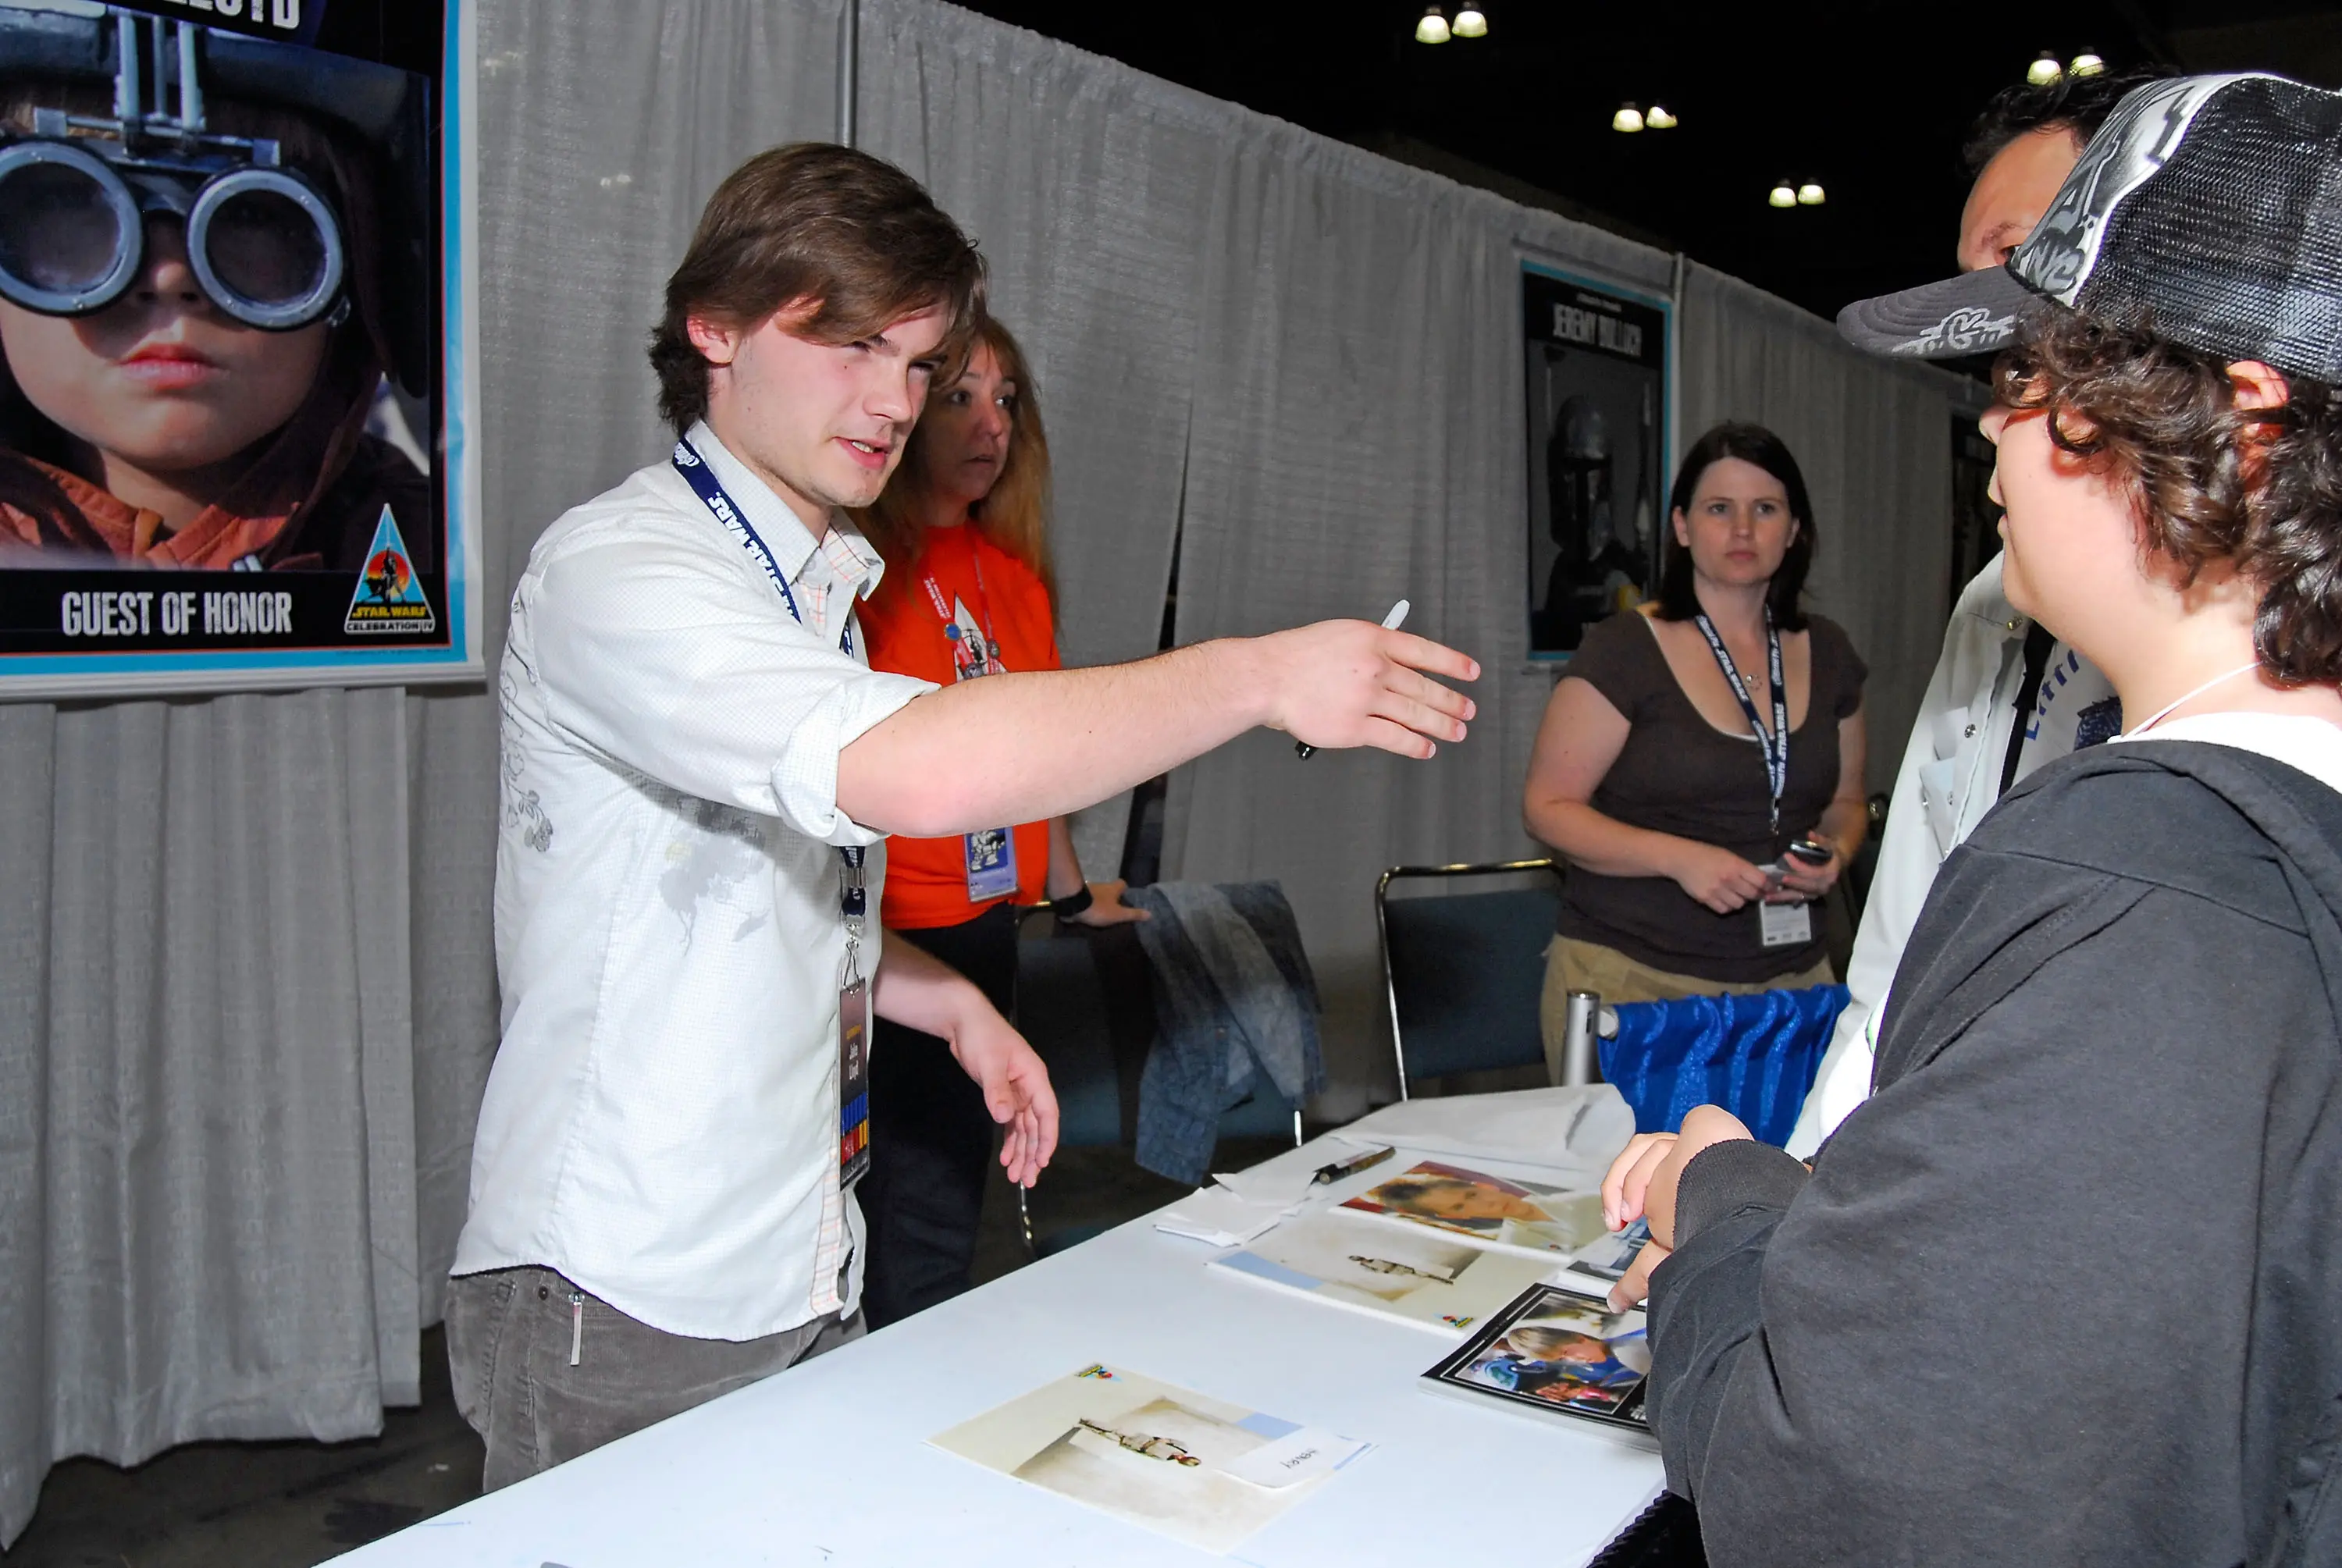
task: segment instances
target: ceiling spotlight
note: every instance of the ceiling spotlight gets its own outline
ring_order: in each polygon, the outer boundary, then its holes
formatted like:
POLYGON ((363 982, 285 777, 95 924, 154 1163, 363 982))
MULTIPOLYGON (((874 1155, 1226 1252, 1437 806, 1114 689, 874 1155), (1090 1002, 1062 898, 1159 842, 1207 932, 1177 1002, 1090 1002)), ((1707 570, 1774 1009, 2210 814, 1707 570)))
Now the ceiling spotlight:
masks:
POLYGON ((1826 201, 1826 194, 1822 185, 1816 182, 1808 181, 1799 185, 1796 193, 1796 200, 1798 205, 1810 206, 1823 205, 1826 201))
POLYGON ((1644 123, 1649 129, 1663 130, 1676 127, 1678 123, 1677 118, 1660 105, 1654 104, 1644 116, 1644 123))
POLYGON ((1789 181, 1785 179, 1777 183, 1768 195, 1768 204, 1776 208, 1790 208, 1797 205, 1797 191, 1789 181))
POLYGON ((2104 74, 2107 68, 2105 61, 2094 51, 2086 48, 2073 59, 2068 68, 2071 75, 2077 78, 2093 76, 2104 74))
POLYGON ((1454 21, 1452 31, 1454 37, 1471 39, 1484 37, 1488 30, 1486 17, 1475 0, 1464 0, 1454 21))
POLYGON ((1443 44, 1450 40, 1450 27, 1440 6, 1436 5, 1428 7, 1415 29, 1415 38, 1418 43, 1431 45, 1443 44))
POLYGON ((1635 105, 1630 102, 1621 105, 1613 117, 1611 123, 1613 130, 1623 133, 1636 133, 1642 131, 1646 125, 1645 117, 1635 105))
POLYGON ((2027 68, 2026 78, 2030 85, 2040 86, 2051 85, 2057 82, 2065 73, 2053 52, 2046 51, 2027 68))

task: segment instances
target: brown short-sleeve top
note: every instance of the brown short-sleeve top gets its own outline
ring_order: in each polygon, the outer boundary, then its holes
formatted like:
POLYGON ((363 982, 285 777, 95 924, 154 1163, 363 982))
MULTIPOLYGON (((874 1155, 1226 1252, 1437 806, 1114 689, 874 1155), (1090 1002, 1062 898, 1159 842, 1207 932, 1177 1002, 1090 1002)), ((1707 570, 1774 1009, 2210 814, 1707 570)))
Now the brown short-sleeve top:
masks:
MULTIPOLYGON (((1796 839, 1814 829, 1836 794, 1840 768, 1837 723, 1858 710, 1867 669, 1841 627, 1818 614, 1808 614, 1809 694, 1805 720, 1791 731, 1787 774, 1777 833, 1770 826, 1770 792, 1762 749, 1752 733, 1722 733, 1703 717, 1678 685, 1650 624, 1640 614, 1619 614, 1592 625, 1563 674, 1592 684, 1632 725, 1626 743, 1591 799, 1594 808, 1626 824, 1712 844, 1761 864, 1774 860, 1796 839)), ((1722 916, 1696 902, 1670 878, 1605 876, 1572 865, 1565 880, 1559 934, 1611 946, 1651 966, 1724 983, 1757 983, 1810 967, 1823 957, 1817 917, 1815 941, 1803 946, 1764 948, 1756 904, 1722 916)), ((1752 696, 1765 704, 1764 676, 1753 674, 1752 696)))

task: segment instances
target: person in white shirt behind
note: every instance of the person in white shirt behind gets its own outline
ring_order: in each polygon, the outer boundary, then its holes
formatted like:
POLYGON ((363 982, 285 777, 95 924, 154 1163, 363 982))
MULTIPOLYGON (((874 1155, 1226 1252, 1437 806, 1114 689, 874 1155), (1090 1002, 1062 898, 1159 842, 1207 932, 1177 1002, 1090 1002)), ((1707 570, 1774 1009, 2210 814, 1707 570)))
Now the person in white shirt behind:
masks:
MULTIPOLYGON (((1850 993, 1787 1149, 1807 1157, 1870 1092, 1876 1035, 1887 992, 1938 868, 2012 784, 2047 763, 2111 738, 2121 730, 2121 704, 2107 679, 2082 656, 2011 605, 2002 587, 2003 557, 1997 554, 1960 594, 1898 773, 1846 981, 1850 993)), ((1975 178, 1960 220, 1957 263, 1964 273, 2001 266, 2030 233, 2088 142, 2128 90, 2164 74, 2154 70, 2133 70, 2010 87, 1996 96, 1972 128, 1964 153, 1975 178)))
POLYGON ((503 668, 503 795, 495 915, 505 1029, 485 1096, 446 1314, 458 1408, 486 1440, 485 1485, 496 1488, 789 1365, 859 1333, 861 1224, 850 1191, 866 1163, 869 1014, 942 1038, 1006 1132, 1000 1159, 1011 1180, 1029 1184, 1054 1151, 1057 1108, 1042 1063, 973 984, 907 944, 885 944, 876 917, 887 833, 931 837, 1061 815, 1157 774, 1258 724, 1318 747, 1369 744, 1418 758, 1463 735, 1474 704, 1431 677, 1477 678, 1474 661, 1425 639, 1354 621, 1195 645, 1121 667, 1004 674, 947 687, 868 669, 853 607, 876 586, 883 564, 840 513, 876 499, 917 418, 930 378, 963 356, 983 311, 983 267, 972 244, 913 180, 882 161, 840 147, 803 144, 758 155, 718 187, 670 285, 651 353, 675 453, 554 523, 518 580, 503 668))

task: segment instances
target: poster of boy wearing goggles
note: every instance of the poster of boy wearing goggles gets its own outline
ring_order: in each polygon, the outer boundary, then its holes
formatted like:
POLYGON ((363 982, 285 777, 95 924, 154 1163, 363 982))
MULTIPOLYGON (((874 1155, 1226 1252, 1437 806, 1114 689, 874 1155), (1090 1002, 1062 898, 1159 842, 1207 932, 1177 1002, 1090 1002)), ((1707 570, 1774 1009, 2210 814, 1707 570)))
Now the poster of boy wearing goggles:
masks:
POLYGON ((473 476, 461 469, 467 401, 445 367, 464 363, 464 238, 461 0, 0 0, 0 696, 275 687, 478 677, 477 619, 465 613, 473 476))

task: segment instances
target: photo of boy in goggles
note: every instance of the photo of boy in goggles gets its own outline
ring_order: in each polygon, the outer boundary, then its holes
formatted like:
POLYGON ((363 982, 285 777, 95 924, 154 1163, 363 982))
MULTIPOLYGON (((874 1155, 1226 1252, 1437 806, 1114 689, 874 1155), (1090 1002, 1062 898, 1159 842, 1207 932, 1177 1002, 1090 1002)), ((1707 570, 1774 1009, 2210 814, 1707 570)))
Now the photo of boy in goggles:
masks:
POLYGON ((387 66, 99 5, 30 7, 0 0, 0 567, 112 564, 179 569, 360 572, 386 505, 418 573, 437 560, 428 404, 400 405, 389 378, 419 397, 427 386, 431 268, 425 261, 412 165, 430 155, 420 130, 423 83, 387 66))

